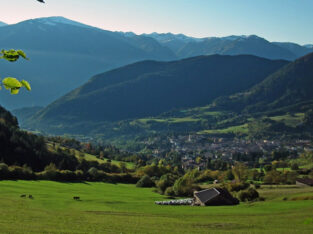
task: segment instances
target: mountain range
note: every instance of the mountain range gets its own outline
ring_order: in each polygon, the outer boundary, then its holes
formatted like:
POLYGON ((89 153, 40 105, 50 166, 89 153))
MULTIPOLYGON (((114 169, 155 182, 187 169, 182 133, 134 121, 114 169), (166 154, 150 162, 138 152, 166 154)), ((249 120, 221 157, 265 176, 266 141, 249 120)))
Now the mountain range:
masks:
POLYGON ((19 61, 16 63, 0 62, 0 68, 2 72, 1 77, 11 76, 27 80, 32 84, 32 93, 21 92, 20 95, 7 98, 8 93, 0 92, 0 99, 5 101, 0 103, 9 109, 27 106, 41 106, 46 105, 75 88, 84 83, 93 75, 107 70, 134 62, 148 59, 161 60, 170 60, 175 59, 175 56, 168 48, 164 47, 151 38, 139 37, 126 38, 119 33, 102 30, 71 21, 60 17, 54 17, 50 18, 38 19, 24 21, 20 23, 0 28, 0 43, 3 49, 9 49, 13 48, 24 50, 30 59, 29 61, 19 61))
POLYGON ((180 34, 173 34, 169 33, 163 34, 151 33, 153 34, 143 34, 143 35, 154 38, 161 44, 172 50, 178 58, 183 58, 201 55, 207 55, 216 54, 229 55, 248 54, 271 59, 280 59, 293 60, 309 53, 313 52, 313 48, 308 45, 307 46, 303 46, 293 43, 270 42, 265 39, 255 35, 245 36, 232 36, 217 38, 218 37, 198 38, 190 37, 180 34))
POLYGON ((0 62, 1 77, 11 76, 27 80, 32 84, 32 92, 22 92, 17 96, 11 96, 7 98, 8 93, 0 92, 1 105, 11 109, 30 106, 45 106, 88 81, 91 76, 132 63, 145 60, 171 61, 194 56, 217 54, 228 55, 249 54, 265 58, 276 59, 293 60, 313 50, 311 46, 302 46, 290 43, 272 43, 262 38, 255 36, 233 36, 221 38, 194 38, 179 34, 158 34, 158 33, 138 35, 131 32, 127 33, 107 31, 61 17, 49 17, 24 21, 19 23, 0 28, 0 45, 6 49, 23 49, 31 60, 27 61, 20 61, 16 63, 0 62))

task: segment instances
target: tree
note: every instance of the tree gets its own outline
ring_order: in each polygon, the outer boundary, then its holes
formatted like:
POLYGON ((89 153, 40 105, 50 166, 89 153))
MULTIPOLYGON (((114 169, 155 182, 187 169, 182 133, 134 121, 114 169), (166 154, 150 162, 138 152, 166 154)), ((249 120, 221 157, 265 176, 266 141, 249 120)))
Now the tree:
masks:
POLYGON ((175 182, 175 177, 171 174, 164 174, 166 175, 162 175, 162 176, 159 181, 158 181, 156 185, 159 190, 159 191, 162 195, 168 187, 172 186, 175 182))
POLYGON ((272 165, 270 164, 268 164, 264 166, 264 170, 267 172, 271 171, 272 169, 272 165))
POLYGON ((248 168, 245 164, 236 162, 232 169, 233 175, 234 175, 236 180, 243 182, 245 182, 247 180, 248 176, 248 168))
POLYGON ((281 181, 281 175, 278 171, 274 170, 270 170, 272 171, 267 172, 263 180, 264 183, 267 184, 279 184, 281 181))
POLYGON ((252 188, 250 188, 246 191, 241 191, 239 194, 239 199, 243 202, 247 201, 251 201, 255 200, 259 197, 259 193, 254 189, 252 188))
MULTIPOLYGON (((0 90, 4 85, 4 88, 10 90, 11 92, 11 94, 18 94, 21 87, 25 87, 29 92, 31 89, 31 88, 30 84, 26 81, 24 80, 20 81, 15 78, 11 77, 5 77, 0 84, 0 90)), ((21 50, 16 50, 13 49, 9 50, 2 50, 0 53, 0 59, 4 59, 10 62, 14 62, 21 58, 28 60, 25 53, 21 50)))
POLYGON ((127 167, 125 162, 120 162, 119 165, 119 167, 122 173, 123 173, 127 172, 127 167))
POLYGON ((232 170, 228 170, 226 174, 226 179, 229 180, 233 180, 235 178, 232 172, 232 170))
POLYGON ((202 159, 199 155, 196 159, 196 163, 199 164, 201 163, 202 159))
POLYGON ((291 166, 291 169, 294 170, 299 170, 299 167, 297 163, 293 163, 291 166))
POLYGON ((151 179, 149 176, 146 175, 144 176, 136 183, 136 187, 151 187, 155 186, 155 184, 151 179))
MULTIPOLYGON (((11 77, 5 77, 0 84, 0 90, 3 86, 7 89, 11 91, 11 94, 18 94, 21 87, 25 87, 29 92, 31 90, 31 86, 30 85, 27 81, 23 80, 19 81, 18 79, 11 77)), ((1 50, 0 55, 0 59, 4 59, 10 62, 14 62, 18 60, 18 59, 22 57, 24 59, 28 60, 28 59, 25 53, 21 50, 16 50, 13 49, 9 50, 1 50)), ((45 3, 44 0, 37 0, 38 2, 45 3)))
POLYGON ((313 126, 313 110, 311 109, 309 110, 305 113, 304 119, 304 123, 309 126, 313 126))

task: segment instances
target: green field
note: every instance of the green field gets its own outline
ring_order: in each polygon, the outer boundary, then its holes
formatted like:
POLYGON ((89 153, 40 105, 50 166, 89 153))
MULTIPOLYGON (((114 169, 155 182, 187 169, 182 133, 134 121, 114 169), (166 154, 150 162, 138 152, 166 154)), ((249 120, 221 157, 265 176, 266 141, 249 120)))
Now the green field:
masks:
POLYGON ((287 126, 295 127, 296 126, 303 121, 304 115, 304 113, 297 113, 293 115, 286 115, 270 117, 270 119, 280 122, 284 122, 287 126))
POLYGON ((223 113, 221 112, 207 111, 207 107, 202 107, 204 108, 196 108, 185 110, 180 111, 180 113, 184 113, 184 116, 182 117, 159 118, 143 118, 135 120, 131 122, 131 125, 135 125, 136 123, 145 124, 143 125, 154 123, 162 123, 166 124, 181 123, 187 123, 200 122, 205 119, 209 117, 217 117, 222 115, 223 113))
MULTIPOLYGON (((248 118, 247 123, 239 125, 236 125, 225 128, 215 129, 203 130, 198 132, 198 134, 227 134, 231 133, 238 134, 238 133, 245 134, 249 133, 249 129, 248 126, 249 122, 256 120, 255 118, 248 118)), ((274 121, 283 123, 290 127, 296 127, 300 123, 302 122, 304 117, 304 113, 297 113, 293 115, 285 114, 287 115, 275 116, 269 117, 269 119, 274 120, 274 121)), ((230 121, 230 119, 224 119, 226 120, 219 121, 219 124, 225 123, 230 121)))
POLYGON ((232 126, 227 128, 221 129, 204 130, 197 133, 200 134, 218 134, 235 133, 248 133, 248 124, 242 124, 244 125, 232 126))
POLYGON ((313 227, 313 200, 295 201, 283 201, 283 197, 289 198, 306 195, 313 195, 313 188, 297 188, 293 186, 282 186, 264 187, 259 190, 260 194, 268 199, 264 202, 246 203, 235 206, 211 207, 169 206, 156 206, 153 201, 166 199, 165 197, 153 192, 149 189, 136 188, 134 185, 97 183, 61 183, 46 181, 0 181, 0 233, 7 233, 226 233, 312 233, 313 227), (21 198, 20 194, 32 194, 35 199, 21 198), (74 201, 72 196, 79 196, 81 201, 74 201))
MULTIPOLYGON (((86 153, 84 153, 84 159, 88 161, 98 161, 99 163, 103 163, 107 162, 108 159, 104 158, 105 159, 100 159, 93 155, 86 153)), ((127 168, 130 169, 134 169, 135 167, 134 163, 128 162, 124 162, 127 168)), ((119 166, 119 165, 121 162, 122 161, 111 160, 111 163, 115 165, 119 166)), ((79 154, 75 155, 78 157, 79 157, 79 154)))
POLYGON ((167 123, 177 123, 194 122, 201 121, 201 119, 199 119, 191 117, 184 117, 182 118, 173 118, 159 119, 161 118, 139 119, 135 121, 137 121, 144 124, 148 124, 150 122, 167 123))

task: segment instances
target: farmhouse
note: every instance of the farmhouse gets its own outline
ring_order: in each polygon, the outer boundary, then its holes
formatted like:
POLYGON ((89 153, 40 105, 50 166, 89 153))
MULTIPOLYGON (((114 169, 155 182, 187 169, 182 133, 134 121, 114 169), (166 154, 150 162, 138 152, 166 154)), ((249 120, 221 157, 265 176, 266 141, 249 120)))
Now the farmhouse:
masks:
POLYGON ((296 185, 301 186, 313 186, 313 179, 305 178, 299 178, 297 179, 296 180, 296 185))
POLYGON ((235 205, 239 204, 239 203, 238 199, 234 198, 226 189, 218 188, 210 188, 212 189, 208 189, 197 192, 194 192, 194 201, 193 205, 204 206, 231 205, 235 205))

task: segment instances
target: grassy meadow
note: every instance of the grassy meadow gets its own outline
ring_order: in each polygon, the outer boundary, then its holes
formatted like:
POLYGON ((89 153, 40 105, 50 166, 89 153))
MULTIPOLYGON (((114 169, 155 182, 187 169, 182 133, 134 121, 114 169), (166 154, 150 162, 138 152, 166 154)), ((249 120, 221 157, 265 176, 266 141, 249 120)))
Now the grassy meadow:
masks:
POLYGON ((62 183, 47 181, 0 181, 0 233, 7 233, 226 233, 312 233, 313 227, 313 200, 290 200, 294 197, 313 196, 313 187, 299 188, 295 186, 263 186, 259 191, 260 195, 266 198, 266 202, 242 203, 237 206, 205 207, 177 206, 156 206, 153 201, 166 199, 166 197, 153 192, 152 189, 137 188, 133 185, 98 183, 62 183), (31 194, 35 199, 19 197, 23 194, 31 194), (79 196, 81 200, 76 202, 72 196, 79 196))

